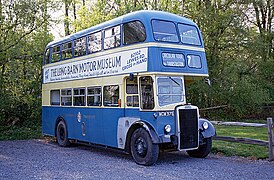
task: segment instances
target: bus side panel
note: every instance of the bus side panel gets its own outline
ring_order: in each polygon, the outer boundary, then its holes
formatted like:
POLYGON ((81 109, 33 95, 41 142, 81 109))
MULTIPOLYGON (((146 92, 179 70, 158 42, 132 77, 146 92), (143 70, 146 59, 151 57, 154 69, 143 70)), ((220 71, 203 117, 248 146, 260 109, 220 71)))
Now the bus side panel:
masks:
POLYGON ((171 130, 170 134, 174 134, 175 132, 175 123, 173 113, 174 115, 173 111, 163 112, 144 111, 140 111, 139 109, 133 109, 127 108, 129 109, 125 109, 125 117, 129 117, 138 119, 138 118, 142 120, 143 121, 147 122, 155 129, 156 133, 159 137, 164 136, 164 126, 168 124, 171 125, 171 130), (156 117, 155 115, 156 113, 156 117))
POLYGON ((55 107, 51 106, 51 107, 44 106, 42 109, 42 127, 44 135, 48 135, 55 136, 55 127, 56 121, 58 117, 62 117, 65 121, 67 126, 68 136, 69 139, 75 139, 88 142, 100 144, 104 144, 103 124, 102 121, 102 109, 98 108, 82 108, 60 107, 55 107))
POLYGON ((55 128, 55 123, 56 117, 52 116, 56 113, 51 112, 53 111, 51 107, 46 106, 42 106, 42 133, 45 135, 55 136, 55 132, 54 134, 55 128))
POLYGON ((103 127, 102 131, 104 131, 105 141, 105 145, 113 147, 118 147, 117 137, 118 121, 120 117, 124 117, 124 109, 122 108, 104 108, 102 109, 103 113, 102 121, 103 123, 103 127))

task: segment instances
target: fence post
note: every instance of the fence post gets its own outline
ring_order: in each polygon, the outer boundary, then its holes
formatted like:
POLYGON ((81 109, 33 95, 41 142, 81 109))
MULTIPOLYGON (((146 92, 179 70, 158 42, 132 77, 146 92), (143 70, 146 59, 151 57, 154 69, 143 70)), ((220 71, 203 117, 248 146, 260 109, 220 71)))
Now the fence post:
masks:
POLYGON ((273 129, 272 131, 273 127, 273 122, 271 117, 269 117, 268 119, 267 117, 268 132, 268 136, 269 152, 269 161, 273 161, 274 159, 273 144, 273 129))

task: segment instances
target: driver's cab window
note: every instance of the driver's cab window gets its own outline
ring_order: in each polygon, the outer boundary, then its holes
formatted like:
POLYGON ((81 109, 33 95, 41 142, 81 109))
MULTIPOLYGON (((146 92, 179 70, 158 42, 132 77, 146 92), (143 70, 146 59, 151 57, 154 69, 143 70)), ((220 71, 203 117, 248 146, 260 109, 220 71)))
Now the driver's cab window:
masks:
POLYGON ((144 109, 153 109, 154 107, 154 102, 153 85, 153 81, 152 77, 148 76, 144 77, 141 77, 140 80, 141 98, 141 108, 144 109))

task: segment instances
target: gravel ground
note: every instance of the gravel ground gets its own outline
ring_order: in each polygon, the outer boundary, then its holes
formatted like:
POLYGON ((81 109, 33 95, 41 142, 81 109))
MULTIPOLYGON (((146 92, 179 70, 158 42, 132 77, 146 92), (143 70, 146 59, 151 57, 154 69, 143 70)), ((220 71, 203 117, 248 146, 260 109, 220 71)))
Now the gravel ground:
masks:
POLYGON ((269 162, 265 160, 249 160, 244 158, 232 157, 225 157, 214 155, 210 155, 204 159, 190 158, 181 152, 161 153, 158 161, 155 166, 146 167, 135 164, 130 156, 118 150, 109 149, 98 147, 83 146, 79 145, 67 148, 59 147, 55 142, 44 140, 9 141, 0 141, 0 179, 3 180, 7 179, 11 180, 22 179, 109 179, 158 179, 156 180, 165 179, 165 180, 176 179, 234 179, 260 180, 274 179, 274 162, 269 162))

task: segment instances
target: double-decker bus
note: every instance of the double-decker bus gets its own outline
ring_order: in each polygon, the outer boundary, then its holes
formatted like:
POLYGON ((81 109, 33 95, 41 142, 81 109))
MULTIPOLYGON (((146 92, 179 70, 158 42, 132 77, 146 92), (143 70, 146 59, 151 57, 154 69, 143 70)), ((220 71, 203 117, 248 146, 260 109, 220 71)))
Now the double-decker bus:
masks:
POLYGON ((43 69, 42 100, 42 130, 44 135, 54 136, 60 146, 68 146, 72 142, 77 142, 100 145, 121 149, 130 153, 137 164, 146 165, 152 165, 157 161, 160 149, 186 150, 191 157, 205 157, 209 154, 212 144, 212 137, 216 134, 213 126, 208 120, 200 118, 198 107, 187 103, 185 88, 190 82, 208 77, 208 72, 204 46, 201 34, 196 24, 189 19, 165 12, 144 10, 131 13, 89 28, 48 44, 45 51, 43 69))

